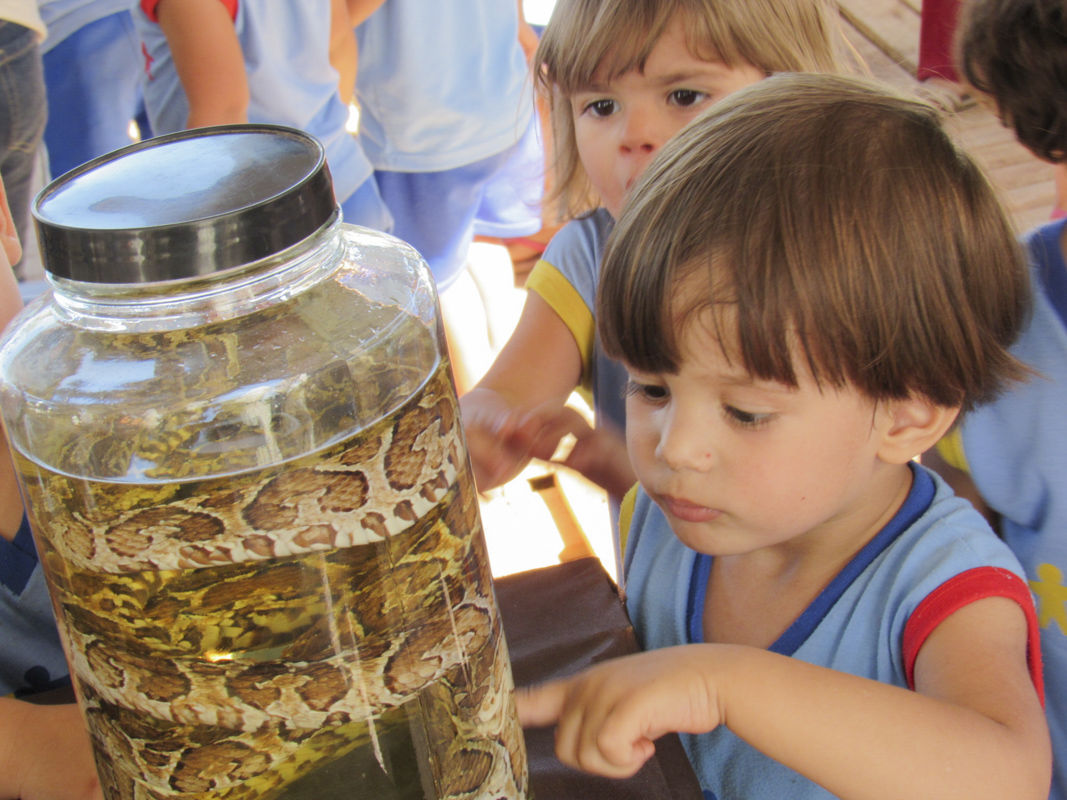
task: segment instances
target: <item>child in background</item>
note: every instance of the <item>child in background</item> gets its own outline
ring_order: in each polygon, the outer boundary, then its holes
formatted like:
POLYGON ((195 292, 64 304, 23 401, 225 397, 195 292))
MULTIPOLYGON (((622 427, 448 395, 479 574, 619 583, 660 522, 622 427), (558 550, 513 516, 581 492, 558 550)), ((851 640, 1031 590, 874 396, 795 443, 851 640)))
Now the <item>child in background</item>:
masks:
MULTIPOLYGON (((442 317, 458 392, 463 395, 485 371, 493 357, 485 308, 495 301, 484 283, 480 285, 467 266, 474 235, 506 240, 535 234, 542 226, 540 205, 543 193, 545 165, 528 64, 520 42, 520 3, 516 0, 465 0, 461 3, 418 0, 385 0, 356 30, 358 49, 357 99, 360 110, 360 142, 374 169, 379 191, 396 223, 391 233, 413 245, 427 261, 439 292, 442 317)), ((355 21, 365 14, 368 0, 349 0, 349 14, 355 21)))
POLYGON ((922 0, 920 17, 919 55, 916 76, 919 81, 935 80, 948 84, 959 83, 959 76, 953 57, 953 48, 954 34, 960 9, 960 0, 922 0))
POLYGON ((50 175, 58 176, 94 158, 131 143, 129 127, 136 119, 141 139, 150 136, 143 113, 139 73, 142 62, 139 36, 134 28, 130 0, 39 0, 40 11, 47 28, 47 35, 41 46, 48 103, 48 117, 44 137, 48 152, 50 175))
POLYGON ((912 458, 932 445, 962 412, 989 399, 1026 371, 1006 350, 1026 319, 1027 270, 1003 210, 981 172, 942 129, 936 109, 863 81, 838 76, 793 74, 772 77, 720 103, 668 143, 633 191, 606 250, 596 312, 604 348, 628 369, 627 443, 639 481, 626 530, 627 607, 645 652, 524 693, 518 704, 525 725, 557 723, 557 752, 564 762, 611 776, 631 775, 653 752, 656 737, 679 731, 708 798, 903 798, 1044 800, 1052 761, 1041 701, 1039 638, 1033 604, 1018 562, 978 513, 912 458))
MULTIPOLYGON (((355 138, 346 129, 349 111, 341 96, 339 73, 330 62, 331 49, 338 51, 330 20, 349 20, 345 0, 302 0, 288 3, 275 0, 142 0, 132 13, 144 46, 145 68, 142 86, 150 127, 156 135, 202 126, 248 122, 283 124, 311 133, 323 143, 336 195, 346 222, 389 231, 393 222, 371 178, 372 168, 355 138)), ((347 36, 353 36, 345 21, 347 36)))
POLYGON ((616 502, 634 481, 622 440, 624 370, 603 354, 594 336, 593 308, 603 245, 632 184, 665 141, 716 101, 735 90, 780 71, 837 71, 839 50, 836 5, 819 0, 558 0, 534 58, 532 71, 550 97, 557 186, 566 216, 582 215, 557 233, 527 281, 528 296, 515 331, 484 378, 460 401, 475 475, 482 491, 514 478, 531 457, 550 458, 564 434, 574 433, 577 443, 564 463, 601 485, 616 502), (565 402, 577 386, 591 396, 596 416, 595 431, 565 402))
MULTIPOLYGON (((30 207, 35 189, 35 168, 46 121, 47 107, 39 42, 44 37, 45 29, 36 5, 32 0, 0 3, 0 176, 10 196, 10 208, 20 235, 25 238, 32 234, 30 207)), ((37 277, 41 265, 22 258, 21 248, 18 257, 11 265, 19 281, 37 277)))
MULTIPOLYGON (((0 440, 0 800, 98 800, 102 798, 85 723, 76 704, 38 705, 15 698, 51 688, 69 673, 43 577, 25 516, 6 442, 0 440)), ((0 331, 21 310, 21 302, 11 265, 21 256, 21 246, 2 182, 0 182, 0 331)))
MULTIPOLYGON (((1038 603, 1047 685, 1047 712, 1055 755, 1052 800, 1067 800, 1067 578, 1067 427, 1063 405, 1067 390, 1067 222, 1060 220, 1037 228, 1024 237, 1030 259, 1033 313, 1012 353, 1035 369, 1038 376, 967 417, 935 450, 923 456, 923 463, 935 468, 957 489, 995 520, 1001 536, 1021 560, 1038 603)), ((960 67, 967 82, 993 99, 1004 123, 1013 129, 1019 141, 1035 155, 1062 168, 1067 156, 1067 8, 1061 0, 975 0, 964 5, 959 28, 960 67)))

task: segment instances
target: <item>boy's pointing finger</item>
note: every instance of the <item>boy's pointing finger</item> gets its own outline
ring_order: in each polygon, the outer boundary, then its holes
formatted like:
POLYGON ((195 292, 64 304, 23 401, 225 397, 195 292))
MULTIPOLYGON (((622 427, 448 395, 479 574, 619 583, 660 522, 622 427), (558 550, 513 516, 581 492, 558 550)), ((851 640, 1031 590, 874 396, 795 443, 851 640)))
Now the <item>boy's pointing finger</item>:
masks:
POLYGON ((561 682, 554 682, 541 685, 518 688, 516 692, 516 698, 520 723, 524 727, 545 727, 555 724, 559 719, 562 712, 565 695, 565 684, 561 682))

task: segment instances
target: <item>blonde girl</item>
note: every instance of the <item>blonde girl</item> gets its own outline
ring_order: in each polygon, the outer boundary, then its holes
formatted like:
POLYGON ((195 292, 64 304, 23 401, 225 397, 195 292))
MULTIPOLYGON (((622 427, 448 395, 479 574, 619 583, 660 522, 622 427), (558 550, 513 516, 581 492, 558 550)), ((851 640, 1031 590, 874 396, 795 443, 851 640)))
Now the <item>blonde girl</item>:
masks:
POLYGON ((533 59, 534 75, 549 99, 554 132, 556 197, 564 214, 574 217, 554 238, 527 281, 528 296, 516 330, 484 378, 460 400, 478 487, 484 490, 512 479, 532 457, 549 458, 564 435, 573 433, 577 442, 563 462, 602 486, 616 501, 634 481, 620 433, 624 425, 623 390, 626 375, 618 363, 603 355, 595 339, 594 302, 603 247, 630 188, 663 143, 722 97, 776 72, 837 72, 846 59, 835 4, 826 0, 559 0, 533 59), (592 430, 580 414, 565 405, 576 386, 593 402, 597 424, 592 430))

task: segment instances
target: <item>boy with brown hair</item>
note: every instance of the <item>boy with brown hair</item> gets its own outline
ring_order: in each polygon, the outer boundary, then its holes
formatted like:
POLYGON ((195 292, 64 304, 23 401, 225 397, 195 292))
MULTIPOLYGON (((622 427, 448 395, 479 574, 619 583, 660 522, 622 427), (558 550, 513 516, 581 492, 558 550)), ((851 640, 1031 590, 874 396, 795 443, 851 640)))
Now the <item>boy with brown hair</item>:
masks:
POLYGON ((1027 370, 1007 352, 1028 310, 1027 271, 1008 222, 983 174, 942 129, 937 110, 872 83, 827 75, 775 75, 722 101, 665 145, 629 198, 606 250, 597 308, 601 341, 628 368, 627 445, 640 485, 625 504, 627 607, 645 652, 524 693, 519 710, 525 724, 557 724, 557 752, 565 762, 616 777, 637 771, 662 733, 677 730, 709 798, 901 798, 1042 800, 1047 796, 1051 757, 1041 701, 1039 640, 1033 604, 1018 562, 977 512, 913 459, 939 439, 961 413, 992 398, 1027 370))

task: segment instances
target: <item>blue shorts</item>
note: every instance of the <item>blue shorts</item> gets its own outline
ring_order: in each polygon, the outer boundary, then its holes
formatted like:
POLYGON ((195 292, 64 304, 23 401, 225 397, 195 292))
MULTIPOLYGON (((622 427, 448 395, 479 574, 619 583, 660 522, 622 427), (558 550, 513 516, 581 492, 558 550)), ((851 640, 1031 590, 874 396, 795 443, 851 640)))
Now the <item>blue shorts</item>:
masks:
POLYGON ((139 81, 144 68, 139 39, 129 11, 120 11, 89 23, 50 48, 43 56, 48 103, 48 122, 44 134, 52 176, 58 176, 87 161, 130 143, 128 131, 131 120, 137 119, 143 139, 148 136, 139 81))
POLYGON ((454 169, 438 172, 406 172, 376 171, 375 176, 381 194, 395 221, 392 233, 415 247, 428 262, 439 291, 446 289, 466 267, 469 248, 475 235, 509 238, 532 235, 542 228, 541 210, 545 173, 545 159, 538 118, 535 113, 524 135, 514 146, 494 156, 454 169))

